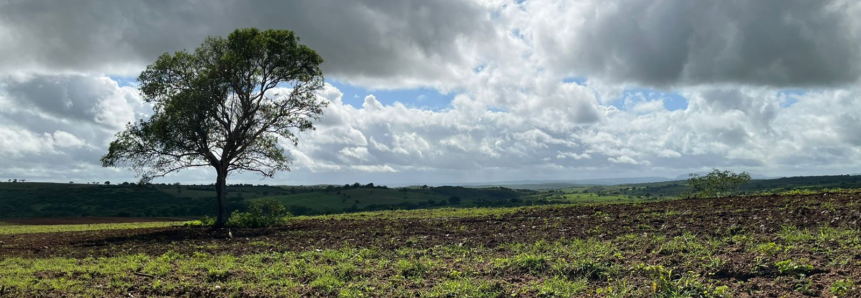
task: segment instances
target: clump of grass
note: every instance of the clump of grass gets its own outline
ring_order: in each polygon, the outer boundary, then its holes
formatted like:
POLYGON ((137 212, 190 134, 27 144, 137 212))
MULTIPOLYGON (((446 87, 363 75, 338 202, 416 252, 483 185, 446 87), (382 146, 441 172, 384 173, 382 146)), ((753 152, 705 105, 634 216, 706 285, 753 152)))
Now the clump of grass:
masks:
POLYGON ((405 277, 421 277, 427 274, 433 266, 431 262, 427 260, 413 260, 399 259, 397 265, 397 267, 400 274, 405 277))
POLYGON ((548 267, 548 261, 547 257, 543 255, 527 253, 522 253, 524 254, 519 254, 511 258, 511 265, 519 270, 529 272, 534 274, 544 272, 548 267))
POLYGON ((838 297, 844 297, 849 294, 849 292, 853 290, 855 286, 854 281, 850 278, 843 279, 837 280, 833 282, 829 289, 832 294, 838 297))
POLYGON ((584 290, 588 288, 588 282, 585 280, 570 281, 559 277, 553 277, 532 285, 531 289, 535 292, 538 297, 572 297, 583 292, 584 290))
POLYGON ((341 288, 345 283, 337 277, 331 274, 323 274, 310 282, 309 286, 314 289, 322 292, 331 294, 334 293, 341 288))
POLYGON ((652 280, 651 285, 651 290, 655 297, 660 298, 695 297, 713 298, 724 297, 729 297, 728 287, 724 286, 713 287, 702 283, 699 279, 699 275, 689 272, 685 274, 674 274, 673 270, 664 268, 663 266, 645 265, 641 264, 636 267, 636 270, 644 272, 648 274, 652 280))
POLYGON ((500 297, 503 292, 502 286, 496 283, 481 280, 463 279, 447 281, 436 286, 429 291, 426 296, 429 297, 460 297, 483 298, 487 298, 500 297))
POLYGON ((229 270, 210 268, 207 273, 207 275, 208 281, 213 282, 222 282, 227 280, 232 274, 229 270))
POLYGON ((789 259, 781 261, 777 262, 776 261, 775 265, 781 275, 790 275, 809 274, 814 268, 812 265, 808 264, 806 259, 796 261, 789 259))
POLYGON ((785 246, 777 244, 773 242, 768 243, 760 244, 753 250, 769 256, 774 256, 784 252, 788 252, 791 248, 790 246, 785 246))

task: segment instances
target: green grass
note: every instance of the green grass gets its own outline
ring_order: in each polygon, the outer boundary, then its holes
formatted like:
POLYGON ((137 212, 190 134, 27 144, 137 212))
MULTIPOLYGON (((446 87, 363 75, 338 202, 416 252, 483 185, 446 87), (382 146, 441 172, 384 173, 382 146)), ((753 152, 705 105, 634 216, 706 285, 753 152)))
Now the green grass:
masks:
MULTIPOLYGON (((391 206, 396 207, 406 203, 419 204, 423 202, 432 201, 436 204, 428 207, 439 206, 440 201, 448 203, 448 196, 433 193, 429 191, 424 192, 420 190, 401 191, 400 189, 365 188, 356 188, 358 189, 336 190, 320 191, 316 192, 277 196, 270 197, 279 201, 286 206, 301 206, 308 207, 317 212, 339 212, 355 206, 360 209, 367 208, 372 205, 380 207, 391 206)), ((460 205, 468 205, 473 201, 470 197, 465 197, 460 205)))
POLYGON ((602 202, 625 201, 633 201, 634 199, 630 197, 623 195, 607 195, 601 196, 590 193, 586 194, 564 194, 565 199, 574 202, 602 202))
MULTIPOLYGON (((495 297, 514 286, 483 272, 492 273, 485 260, 495 257, 511 257, 515 259, 524 251, 542 250, 546 244, 542 243, 504 249, 468 248, 457 245, 448 245, 430 249, 405 249, 383 251, 364 248, 346 248, 299 252, 284 252, 260 253, 237 256, 222 254, 195 253, 190 255, 170 252, 159 255, 138 254, 99 258, 48 258, 44 259, 12 258, 0 260, 0 284, 22 291, 35 292, 60 292, 69 294, 91 296, 112 296, 123 293, 127 287, 134 287, 145 292, 168 294, 174 289, 218 289, 221 294, 243 294, 280 295, 308 290, 319 294, 310 296, 343 295, 358 297, 397 296, 402 297, 495 297), (134 272, 150 275, 153 279, 136 276, 134 272)), ((549 272, 536 272, 537 281, 522 286, 516 292, 547 297, 557 297, 584 292, 588 288, 582 278, 569 279, 549 272)), ((549 244, 547 264, 566 263, 565 257, 573 256, 585 242, 560 241, 549 244)), ((598 240, 587 240, 588 245, 603 245, 598 240)))
POLYGON ((56 225, 4 225, 0 231, 0 235, 7 234, 22 234, 43 233, 66 232, 94 231, 103 230, 118 230, 129 229, 158 228, 182 225, 184 222, 142 222, 138 223, 117 223, 95 224, 56 225))
POLYGON ((360 188, 337 191, 325 191, 270 197, 279 201, 286 206, 296 205, 308 207, 316 211, 320 212, 328 210, 337 211, 350 208, 354 205, 359 208, 365 208, 371 205, 393 206, 405 203, 412 203, 417 204, 422 201, 433 200, 437 202, 449 199, 440 195, 425 194, 420 192, 405 192, 394 189, 380 189, 360 188))

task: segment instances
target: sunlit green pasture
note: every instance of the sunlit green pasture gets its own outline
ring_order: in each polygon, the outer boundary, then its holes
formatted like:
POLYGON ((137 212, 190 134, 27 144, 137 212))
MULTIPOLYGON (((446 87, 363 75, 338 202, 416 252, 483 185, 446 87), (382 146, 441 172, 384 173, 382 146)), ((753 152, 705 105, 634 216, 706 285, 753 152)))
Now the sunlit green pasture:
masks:
MULTIPOLYGON (((347 246, 337 249, 241 254, 180 253, 170 252, 158 255, 136 254, 97 258, 8 258, 0 261, 0 285, 13 292, 99 296, 167 296, 189 294, 226 296, 230 295, 372 297, 474 297, 525 296, 554 297, 586 296, 615 297, 734 297, 724 280, 714 276, 729 269, 728 260, 721 255, 737 250, 750 252, 757 263, 750 275, 777 275, 778 279, 799 283, 799 293, 803 293, 808 273, 827 269, 859 265, 849 257, 861 246, 858 230, 825 228, 810 231, 788 226, 775 237, 747 233, 722 236, 684 234, 679 236, 627 234, 611 239, 593 238, 506 244, 496 248, 472 247, 455 244, 425 248, 406 246, 393 250, 347 246), (815 262, 796 255, 808 251, 818 251, 826 256, 815 262), (638 260, 644 257, 665 262, 645 263, 638 260)), ((826 291, 834 296, 849 291, 855 286, 851 277, 840 277, 826 291)), ((269 245, 263 239, 247 245, 269 245)))
POLYGON ((65 232, 91 231, 106 230, 138 229, 149 228, 158 228, 182 225, 184 222, 141 222, 137 223, 115 223, 93 224, 52 225, 3 225, 0 229, 0 235, 5 234, 21 234, 42 233, 65 232))

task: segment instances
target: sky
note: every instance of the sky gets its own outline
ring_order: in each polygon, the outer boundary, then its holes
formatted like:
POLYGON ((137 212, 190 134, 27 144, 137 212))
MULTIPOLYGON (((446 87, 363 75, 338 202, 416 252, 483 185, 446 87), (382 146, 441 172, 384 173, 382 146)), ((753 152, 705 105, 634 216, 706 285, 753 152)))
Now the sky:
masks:
MULTIPOLYGON (((516 1, 487 0, 143 1, 62 1, 0 0, 0 179, 65 182, 136 181, 135 173, 123 168, 102 168, 99 161, 116 133, 129 123, 153 113, 136 89, 136 76, 161 54, 194 49, 208 36, 224 36, 239 27, 289 29, 322 56, 326 85, 316 96, 331 103, 313 132, 301 132, 298 147, 283 141, 281 145, 293 161, 291 170, 267 179, 247 173, 230 176, 228 183, 279 184, 341 184, 357 182, 394 185, 471 183, 519 180, 561 180, 631 177, 671 177, 718 168, 776 177, 861 173, 861 2, 835 1, 536 0, 516 1)), ((214 169, 184 170, 153 182, 214 183, 214 169)))

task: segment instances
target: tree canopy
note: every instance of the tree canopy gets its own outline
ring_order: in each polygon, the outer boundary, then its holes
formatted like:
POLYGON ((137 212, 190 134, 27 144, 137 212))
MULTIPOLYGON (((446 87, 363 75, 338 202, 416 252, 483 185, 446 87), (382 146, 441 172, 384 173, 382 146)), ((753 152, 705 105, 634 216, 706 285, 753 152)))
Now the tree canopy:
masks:
POLYGON ((688 185, 697 196, 706 197, 716 197, 730 195, 734 193, 741 185, 750 181, 751 177, 747 172, 735 173, 728 171, 721 171, 717 169, 713 169, 713 171, 703 176, 696 174, 690 174, 688 181, 688 185))
POLYGON ((194 52, 180 51, 173 54, 164 53, 138 77, 140 91, 145 101, 153 105, 153 113, 150 117, 128 125, 110 145, 108 153, 101 159, 103 166, 127 166, 136 171, 144 182, 184 169, 195 167, 214 167, 217 175, 218 223, 223 225, 225 218, 222 201, 224 196, 227 176, 231 173, 245 171, 256 172, 271 178, 276 172, 289 170, 290 160, 278 143, 285 141, 294 145, 299 144, 296 132, 313 129, 313 121, 319 120, 326 103, 317 99, 314 92, 323 86, 323 74, 319 67, 323 60, 315 51, 302 44, 291 30, 237 29, 226 37, 208 37, 194 52))

